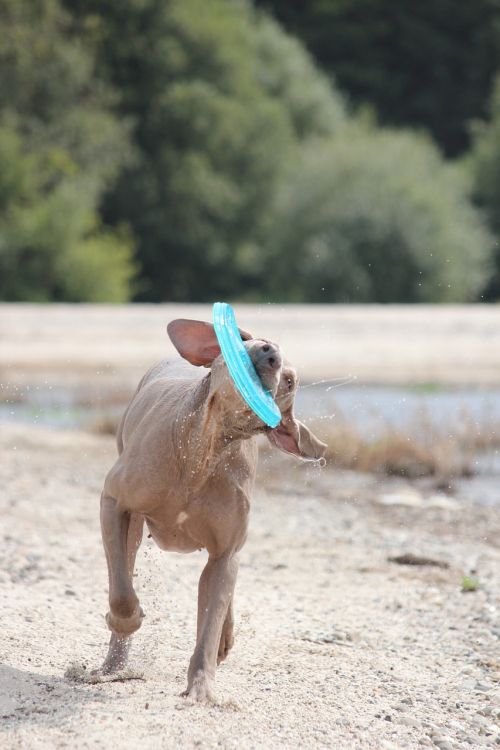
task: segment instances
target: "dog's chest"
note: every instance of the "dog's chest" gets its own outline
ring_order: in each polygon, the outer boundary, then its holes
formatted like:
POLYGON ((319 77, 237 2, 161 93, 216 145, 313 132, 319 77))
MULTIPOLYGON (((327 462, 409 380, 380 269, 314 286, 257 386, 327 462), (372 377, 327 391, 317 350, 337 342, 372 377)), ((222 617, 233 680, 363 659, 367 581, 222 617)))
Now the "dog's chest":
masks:
POLYGON ((153 518, 146 516, 146 521, 152 537, 161 549, 166 550, 184 553, 192 552, 203 547, 202 541, 193 536, 193 531, 196 535, 197 522, 190 517, 189 511, 181 510, 173 516, 171 513, 156 513, 153 518))

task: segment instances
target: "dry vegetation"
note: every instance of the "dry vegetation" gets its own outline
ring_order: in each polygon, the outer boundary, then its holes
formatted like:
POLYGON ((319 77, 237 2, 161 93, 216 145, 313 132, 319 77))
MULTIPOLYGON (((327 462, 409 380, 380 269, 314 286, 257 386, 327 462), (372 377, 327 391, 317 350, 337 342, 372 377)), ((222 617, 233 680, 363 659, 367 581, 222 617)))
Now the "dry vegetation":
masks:
POLYGON ((437 427, 428 414, 422 413, 406 430, 384 425, 376 438, 366 437, 362 430, 345 420, 330 422, 320 420, 311 423, 316 433, 327 443, 329 463, 334 466, 359 471, 410 477, 432 476, 444 482, 454 477, 472 476, 475 472, 475 464, 478 453, 500 449, 500 425, 494 423, 478 425, 469 415, 464 414, 459 424, 437 427))
MULTIPOLYGON (((426 413, 421 413, 406 430, 387 425, 381 427, 379 435, 375 438, 368 438, 361 428, 343 419, 339 419, 334 422, 320 419, 307 421, 314 431, 328 446, 328 466, 384 475, 414 478, 430 476, 445 484, 454 478, 473 476, 476 472, 476 461, 478 454, 500 450, 500 425, 494 422, 477 424, 470 416, 464 413, 461 421, 452 427, 438 428, 426 413)), ((115 435, 120 416, 103 413, 89 420, 87 427, 92 433, 102 435, 115 435)), ((267 441, 262 445, 267 451, 267 441)))

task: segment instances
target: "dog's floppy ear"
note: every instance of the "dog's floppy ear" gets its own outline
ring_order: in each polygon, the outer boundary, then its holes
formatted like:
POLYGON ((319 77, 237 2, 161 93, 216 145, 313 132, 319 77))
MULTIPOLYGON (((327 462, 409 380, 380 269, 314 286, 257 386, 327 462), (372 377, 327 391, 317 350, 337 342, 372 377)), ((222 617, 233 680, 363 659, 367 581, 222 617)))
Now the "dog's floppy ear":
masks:
POLYGON ((267 435, 271 443, 283 451, 297 456, 302 459, 307 460, 317 460, 323 458, 327 448, 327 445, 321 441, 303 424, 294 418, 292 407, 282 414, 282 419, 279 425, 275 428, 267 431, 267 435))
MULTIPOLYGON (((210 367, 213 361, 221 352, 213 326, 208 322, 184 319, 177 319, 170 322, 167 327, 167 331, 170 338, 180 355, 192 364, 198 366, 210 367)), ((252 335, 240 329, 238 329, 243 340, 252 339, 252 335)))

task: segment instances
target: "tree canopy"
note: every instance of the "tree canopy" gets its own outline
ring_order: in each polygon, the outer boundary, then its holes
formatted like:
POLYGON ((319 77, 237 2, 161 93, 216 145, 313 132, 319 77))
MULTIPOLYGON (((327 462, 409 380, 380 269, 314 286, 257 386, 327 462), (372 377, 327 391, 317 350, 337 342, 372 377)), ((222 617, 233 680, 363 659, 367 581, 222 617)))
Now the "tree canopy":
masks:
POLYGON ((313 65, 303 48, 269 19, 253 14, 250 8, 222 0, 172 0, 162 3, 152 0, 99 1, 81 3, 81 29, 90 28, 97 41, 97 55, 104 78, 121 92, 116 112, 132 120, 135 157, 110 190, 103 207, 104 215, 111 223, 128 221, 138 241, 137 254, 142 269, 139 299, 205 299, 233 293, 244 285, 240 259, 246 257, 262 236, 276 187, 297 141, 333 133, 345 124, 343 102, 313 65))
POLYGON ((276 222, 269 238, 269 292, 274 298, 283 299, 282 289, 296 301, 391 302, 429 302, 477 299, 489 276, 493 239, 484 221, 470 203, 471 181, 466 170, 457 166, 445 166, 437 150, 427 138, 408 132, 377 129, 359 123, 325 145, 314 144, 303 151, 302 159, 293 168, 278 197, 276 222))
POLYGON ((455 156, 469 147, 470 124, 473 119, 485 117, 491 88, 496 73, 500 68, 500 4, 498 0, 475 0, 471 2, 456 2, 452 0, 397 0, 306 0, 256 0, 257 5, 273 12, 287 30, 302 39, 319 64, 357 104, 369 103, 377 110, 383 123, 426 128, 447 155, 455 156))
POLYGON ((493 0, 478 0, 491 24, 489 28, 472 7, 457 9, 453 20, 427 2, 410 8, 377 0, 289 3, 270 2, 268 6, 305 40, 326 71, 322 72, 302 43, 265 12, 238 0, 0 0, 0 296, 9 300, 201 301, 222 298, 321 301, 461 301, 498 296, 499 255, 492 270, 492 232, 499 234, 497 189, 500 179, 497 98, 493 100, 491 119, 476 127, 472 153, 459 164, 446 160, 421 127, 426 127, 451 154, 464 147, 469 116, 487 113, 485 93, 496 53, 493 30, 500 15, 493 0), (375 115, 352 105, 364 101, 377 104, 383 122, 409 122, 414 129, 379 126, 375 115), (465 51, 456 47, 457 38, 467 42, 465 51), (456 90, 459 77, 464 87, 460 98, 456 90), (451 91, 456 99, 451 107, 446 103, 451 91))
POLYGON ((99 202, 107 184, 116 177, 128 145, 127 132, 110 110, 111 92, 95 77, 92 57, 79 38, 71 33, 70 19, 55 0, 0 0, 2 28, 0 55, 0 291, 3 300, 127 300, 131 294, 130 282, 134 272, 131 238, 127 233, 104 225, 99 215, 99 202))

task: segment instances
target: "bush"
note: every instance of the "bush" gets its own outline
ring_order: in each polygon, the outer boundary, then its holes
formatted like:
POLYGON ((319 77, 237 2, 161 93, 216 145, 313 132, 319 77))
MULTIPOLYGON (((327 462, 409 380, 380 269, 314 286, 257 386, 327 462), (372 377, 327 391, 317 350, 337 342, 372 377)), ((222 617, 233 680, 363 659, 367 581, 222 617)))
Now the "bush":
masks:
POLYGON ((301 159, 291 172, 278 197, 273 228, 268 237, 269 266, 267 292, 277 298, 299 301, 390 302, 461 302, 475 299, 488 277, 492 240, 479 212, 469 203, 470 188, 465 170, 445 164, 434 146, 424 137, 407 132, 375 129, 365 124, 354 123, 328 142, 318 142, 305 149, 301 159))
POLYGON ((332 135, 340 131, 347 124, 348 119, 343 98, 333 85, 333 79, 328 79, 314 64, 306 50, 298 40, 287 34, 276 22, 264 15, 257 15, 254 22, 255 61, 258 79, 264 90, 280 103, 285 109, 291 122, 294 133, 298 140, 302 142, 314 136, 319 137, 332 135))
POLYGON ((490 111, 490 121, 481 123, 476 122, 473 129, 474 135, 474 146, 471 162, 475 179, 474 189, 476 195, 487 210, 491 223, 496 232, 500 232, 500 76, 496 81, 491 100, 490 111))
MULTIPOLYGON (((477 201, 484 209, 496 236, 500 236, 500 75, 496 80, 490 103, 490 120, 486 122, 475 122, 473 130, 473 148, 468 160, 474 180, 474 194, 477 201)), ((500 248, 497 240, 496 246, 494 272, 485 290, 485 298, 490 299, 500 299, 500 248)))
POLYGON ((313 64, 305 49, 271 20, 255 12, 250 4, 215 0, 173 0, 159 4, 156 0, 114 2, 110 0, 67 1, 68 7, 76 8, 83 29, 95 29, 101 74, 121 92, 115 108, 120 116, 134 116, 137 157, 123 172, 108 194, 103 213, 111 223, 130 222, 138 241, 137 252, 142 271, 140 300, 205 300, 243 294, 248 287, 261 285, 259 243, 264 235, 275 194, 288 163, 294 160, 298 143, 312 137, 330 135, 342 128, 346 119, 343 101, 313 64))
POLYGON ((0 297, 6 300, 124 301, 130 299, 134 271, 131 237, 104 227, 97 213, 101 196, 130 154, 127 129, 109 110, 114 96, 96 79, 92 54, 73 33, 71 21, 57 0, 0 0, 2 27, 0 56, 0 297))
POLYGON ((52 173, 53 188, 48 189, 49 175, 43 157, 23 153, 21 137, 5 127, 0 130, 0 298, 9 301, 102 301, 121 302, 130 299, 131 282, 135 269, 132 259, 132 242, 126 234, 104 228, 100 225, 95 213, 95 187, 91 179, 61 179, 57 170, 52 173))

